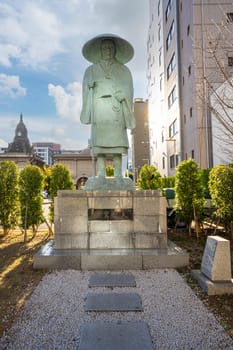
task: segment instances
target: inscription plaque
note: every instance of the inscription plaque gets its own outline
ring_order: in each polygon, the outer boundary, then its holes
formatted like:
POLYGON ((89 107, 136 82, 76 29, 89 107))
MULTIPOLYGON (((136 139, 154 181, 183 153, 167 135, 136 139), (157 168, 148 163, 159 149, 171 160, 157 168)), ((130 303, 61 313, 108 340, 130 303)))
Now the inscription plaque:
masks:
POLYGON ((230 242, 227 240, 219 236, 209 236, 207 239, 201 266, 201 272, 212 281, 231 281, 231 267, 230 246, 230 242))

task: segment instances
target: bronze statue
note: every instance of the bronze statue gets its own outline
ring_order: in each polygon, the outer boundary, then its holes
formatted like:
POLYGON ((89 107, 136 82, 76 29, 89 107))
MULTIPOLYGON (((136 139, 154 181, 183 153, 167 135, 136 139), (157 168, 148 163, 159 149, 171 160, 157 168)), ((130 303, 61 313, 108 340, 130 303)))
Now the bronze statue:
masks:
POLYGON ((127 153, 129 147, 127 133, 127 129, 135 129, 135 120, 132 112, 133 94, 133 85, 131 73, 124 63, 128 62, 133 56, 133 47, 125 40, 115 35, 108 34, 98 36, 87 42, 83 48, 83 56, 93 64, 86 69, 83 81, 83 104, 80 119, 82 123, 92 125, 91 145, 93 156, 97 157, 98 171, 98 177, 105 177, 106 157, 112 157, 115 171, 114 174, 116 178, 122 178, 122 155, 127 153))

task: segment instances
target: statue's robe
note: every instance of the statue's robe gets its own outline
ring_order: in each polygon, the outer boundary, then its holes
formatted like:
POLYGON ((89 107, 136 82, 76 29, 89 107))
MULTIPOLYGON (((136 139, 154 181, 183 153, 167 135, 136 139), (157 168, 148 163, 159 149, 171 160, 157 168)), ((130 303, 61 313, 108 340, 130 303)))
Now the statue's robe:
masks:
POLYGON ((83 104, 80 119, 83 124, 92 124, 91 146, 95 155, 100 154, 126 154, 129 147, 127 133, 127 129, 135 129, 135 120, 132 112, 133 94, 133 86, 131 73, 128 68, 114 59, 110 61, 101 61, 87 68, 83 81, 83 104), (118 91, 123 98, 120 102, 116 97, 118 91))

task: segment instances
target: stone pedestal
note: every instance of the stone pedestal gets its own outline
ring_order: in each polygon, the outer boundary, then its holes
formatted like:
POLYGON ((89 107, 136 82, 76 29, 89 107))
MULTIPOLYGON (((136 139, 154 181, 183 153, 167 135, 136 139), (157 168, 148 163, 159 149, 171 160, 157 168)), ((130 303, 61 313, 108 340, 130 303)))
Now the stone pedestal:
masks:
POLYGON ((201 265, 201 270, 194 270, 192 273, 193 277, 198 280, 199 285, 206 291, 208 295, 231 294, 233 293, 233 281, 231 273, 231 264, 230 245, 229 241, 219 236, 209 236, 207 239, 203 257, 201 265))
POLYGON ((54 217, 55 239, 44 247, 34 256, 34 268, 70 268, 86 270, 107 270, 169 268, 181 267, 188 264, 188 254, 167 241, 166 199, 162 196, 161 191, 150 190, 144 191, 102 190, 88 190, 72 191, 64 190, 58 192, 58 196, 55 200, 55 213, 54 217))
POLYGON ((59 191, 58 196, 55 200, 55 214, 54 218, 55 238, 55 249, 157 249, 167 249, 166 212, 166 199, 162 196, 160 191, 112 191, 59 191))

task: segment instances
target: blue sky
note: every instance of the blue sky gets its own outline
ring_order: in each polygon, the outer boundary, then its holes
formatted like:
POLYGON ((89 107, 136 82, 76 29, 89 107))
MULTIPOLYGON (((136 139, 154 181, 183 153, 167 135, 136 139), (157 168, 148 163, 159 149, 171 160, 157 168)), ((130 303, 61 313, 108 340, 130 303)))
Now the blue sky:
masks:
POLYGON ((26 0, 0 0, 0 143, 0 147, 6 145, 13 140, 15 127, 19 120, 19 116, 22 111, 28 131, 30 142, 48 141, 62 144, 63 149, 81 149, 87 146, 90 131, 88 126, 80 124, 79 117, 81 106, 81 88, 84 71, 90 63, 83 58, 81 51, 85 42, 95 36, 104 33, 111 33, 116 34, 126 39, 133 45, 135 52, 134 58, 128 64, 133 76, 134 84, 134 97, 146 98, 146 46, 149 16, 148 0, 26 0))

